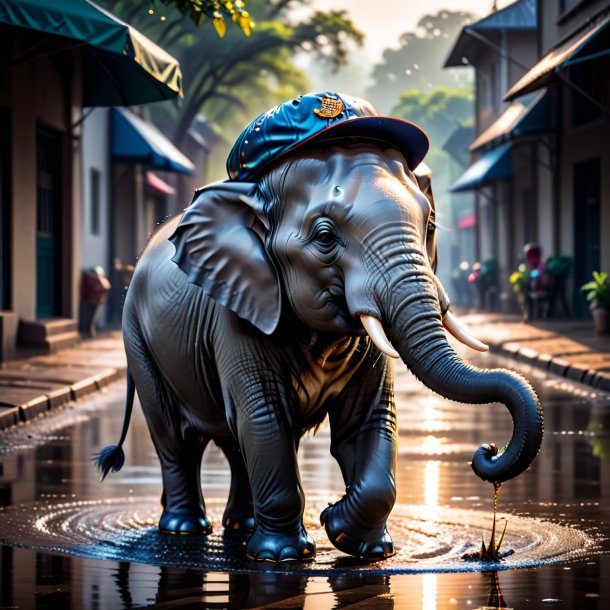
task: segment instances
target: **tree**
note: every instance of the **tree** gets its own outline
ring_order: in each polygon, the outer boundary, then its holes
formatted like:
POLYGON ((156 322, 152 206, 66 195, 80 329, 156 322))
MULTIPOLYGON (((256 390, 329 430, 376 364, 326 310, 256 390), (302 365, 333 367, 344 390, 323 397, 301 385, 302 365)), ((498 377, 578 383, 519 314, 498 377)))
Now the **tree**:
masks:
MULTIPOLYGON (((226 31, 226 24, 225 17, 229 18, 240 27, 245 34, 249 36, 254 25, 249 13, 243 0, 159 0, 163 5, 175 7, 181 13, 188 16, 195 25, 199 27, 208 20, 211 20, 219 36, 223 37, 226 31)), ((153 7, 156 0, 149 0, 153 7)))
POLYGON ((461 28, 475 18, 469 12, 444 10, 435 15, 426 15, 419 21, 417 31, 404 33, 400 39, 400 46, 397 50, 389 48, 384 51, 382 61, 374 66, 372 74, 373 84, 367 91, 367 97, 383 112, 387 112, 402 91, 409 89, 419 89, 423 91, 429 91, 436 86, 459 87, 472 82, 469 71, 443 69, 444 62, 461 28))
POLYGON ((307 83, 306 75, 293 64, 292 59, 297 52, 308 52, 337 69, 347 61, 349 43, 361 44, 364 36, 353 24, 344 11, 315 11, 294 24, 289 15, 293 9, 306 7, 308 0, 248 0, 248 6, 257 24, 248 38, 237 28, 228 28, 223 41, 216 36, 211 36, 200 30, 179 11, 172 11, 163 22, 151 15, 145 9, 149 0, 139 0, 140 11, 134 12, 133 0, 102 0, 108 8, 120 16, 129 13, 133 24, 179 59, 184 77, 185 99, 179 108, 165 106, 166 120, 175 121, 174 140, 178 146, 182 143, 195 116, 202 111, 224 124, 231 123, 237 111, 242 113, 240 122, 243 126, 244 113, 250 119, 253 113, 304 90, 307 83))
POLYGON ((425 160, 433 173, 433 189, 435 197, 437 223, 441 231, 448 229, 453 230, 438 240, 439 264, 437 273, 443 284, 448 285, 451 280, 452 265, 456 263, 451 254, 451 242, 456 243, 457 238, 455 228, 457 220, 457 213, 448 191, 456 177, 451 168, 451 157, 442 147, 458 126, 465 126, 473 122, 474 108, 474 96, 472 87, 453 89, 440 86, 427 92, 420 90, 407 90, 402 93, 390 113, 394 116, 406 119, 419 125, 426 131, 430 140, 430 148, 425 160))
POLYGON ((471 87, 455 89, 440 86, 427 93, 418 89, 404 91, 390 112, 391 115, 403 118, 419 125, 427 132, 433 147, 441 147, 444 142, 458 126, 466 124, 473 120, 474 102, 474 94, 471 87))

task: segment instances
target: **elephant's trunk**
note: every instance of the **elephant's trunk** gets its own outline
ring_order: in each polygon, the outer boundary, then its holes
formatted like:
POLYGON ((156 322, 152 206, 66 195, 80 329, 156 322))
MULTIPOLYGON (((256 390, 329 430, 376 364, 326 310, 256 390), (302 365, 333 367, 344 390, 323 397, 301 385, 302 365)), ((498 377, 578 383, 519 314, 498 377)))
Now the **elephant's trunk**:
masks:
POLYGON ((494 445, 483 445, 474 454, 472 468, 479 477, 489 482, 501 482, 511 479, 527 469, 539 451, 543 435, 543 416, 539 401, 530 384, 521 376, 505 369, 481 370, 462 361, 448 343, 442 323, 438 290, 430 269, 411 257, 411 263, 405 264, 404 251, 399 265, 392 265, 392 256, 385 260, 390 273, 384 273, 382 283, 377 283, 378 301, 382 309, 381 320, 390 341, 410 370, 429 388, 444 397, 458 402, 480 404, 498 402, 505 404, 512 416, 514 428, 512 438, 506 446, 498 451, 494 445))

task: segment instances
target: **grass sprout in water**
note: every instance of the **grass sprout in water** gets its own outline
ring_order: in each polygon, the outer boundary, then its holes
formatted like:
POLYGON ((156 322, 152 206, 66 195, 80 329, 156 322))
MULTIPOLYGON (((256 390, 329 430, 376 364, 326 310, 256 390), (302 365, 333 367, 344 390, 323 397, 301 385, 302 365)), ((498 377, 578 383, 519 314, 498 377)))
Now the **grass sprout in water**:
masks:
POLYGON ((478 552, 468 553, 461 558, 468 561, 497 562, 511 555, 515 552, 512 550, 502 552, 501 549, 505 536, 507 525, 507 521, 505 521, 503 530, 499 540, 496 542, 497 501, 497 498, 503 483, 494 482, 494 504, 493 521, 490 542, 486 545, 483 537, 481 543, 481 548, 478 552))

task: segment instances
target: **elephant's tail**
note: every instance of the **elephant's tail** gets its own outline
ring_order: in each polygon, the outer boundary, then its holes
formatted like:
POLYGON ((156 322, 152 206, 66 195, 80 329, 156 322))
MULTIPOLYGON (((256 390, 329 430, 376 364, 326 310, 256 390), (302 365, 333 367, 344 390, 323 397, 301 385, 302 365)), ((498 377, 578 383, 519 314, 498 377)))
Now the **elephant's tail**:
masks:
POLYGON ((93 458, 100 475, 100 481, 103 481, 110 471, 117 472, 123 467, 125 460, 125 455, 122 446, 125 440, 129 426, 132 412, 135 393, 135 384, 128 368, 127 373, 127 391, 124 420, 120 438, 117 445, 110 445, 106 447, 98 454, 93 458))

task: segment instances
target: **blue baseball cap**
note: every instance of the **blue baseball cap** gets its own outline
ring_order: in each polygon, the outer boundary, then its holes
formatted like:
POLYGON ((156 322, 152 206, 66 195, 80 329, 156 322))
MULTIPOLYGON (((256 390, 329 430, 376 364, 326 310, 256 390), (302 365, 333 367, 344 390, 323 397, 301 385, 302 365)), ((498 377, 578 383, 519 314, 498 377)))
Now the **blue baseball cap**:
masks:
POLYGON ((230 179, 236 181, 251 181, 289 152, 304 145, 327 140, 357 137, 376 140, 392 145, 402 153, 410 170, 414 170, 425 157, 429 147, 428 137, 422 129, 414 124, 399 118, 380 116, 369 102, 353 96, 329 92, 304 95, 279 105, 256 118, 243 130, 229 154, 226 167, 230 179))

